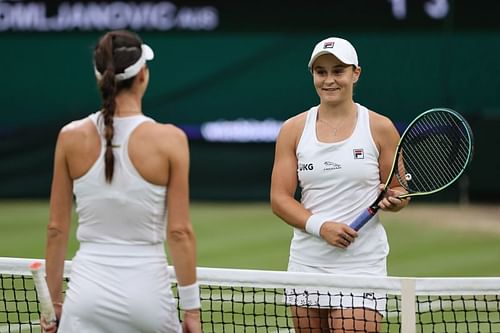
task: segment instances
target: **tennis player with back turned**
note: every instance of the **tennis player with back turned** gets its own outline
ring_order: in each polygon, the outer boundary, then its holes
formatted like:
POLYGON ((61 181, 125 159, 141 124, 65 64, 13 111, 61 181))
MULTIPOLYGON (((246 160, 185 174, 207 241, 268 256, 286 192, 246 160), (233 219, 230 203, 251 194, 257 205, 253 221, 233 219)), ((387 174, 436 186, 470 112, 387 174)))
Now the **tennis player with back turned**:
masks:
POLYGON ((199 287, 196 278, 196 242, 189 215, 189 149, 185 133, 173 125, 158 123, 143 114, 141 103, 149 81, 149 69, 145 62, 153 59, 153 51, 136 34, 126 31, 112 31, 104 35, 94 49, 94 69, 102 99, 102 109, 84 119, 71 122, 60 131, 56 146, 50 205, 50 218, 47 237, 46 260, 47 281, 58 319, 57 323, 41 323, 45 332, 74 333, 90 332, 94 333, 201 332, 199 287), (63 271, 71 220, 73 194, 75 195, 78 218, 77 238, 81 244, 74 258, 68 289, 63 301, 63 271), (171 290, 171 278, 168 273, 164 242, 166 241, 179 285, 180 306, 184 311, 182 328, 179 321, 177 306, 171 290))

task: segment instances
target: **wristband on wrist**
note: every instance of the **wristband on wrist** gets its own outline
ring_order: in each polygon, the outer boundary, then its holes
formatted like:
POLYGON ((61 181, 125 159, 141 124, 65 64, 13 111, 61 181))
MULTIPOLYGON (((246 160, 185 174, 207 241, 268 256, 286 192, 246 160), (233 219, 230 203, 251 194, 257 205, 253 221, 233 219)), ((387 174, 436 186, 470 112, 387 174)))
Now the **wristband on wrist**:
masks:
POLYGON ((178 288, 179 300, 179 305, 182 310, 187 310, 198 309, 201 307, 200 300, 199 284, 196 282, 190 285, 184 286, 178 285, 177 290, 178 288))
POLYGON ((306 232, 317 237, 321 238, 320 233, 321 226, 327 221, 324 217, 314 214, 307 219, 305 227, 306 232))

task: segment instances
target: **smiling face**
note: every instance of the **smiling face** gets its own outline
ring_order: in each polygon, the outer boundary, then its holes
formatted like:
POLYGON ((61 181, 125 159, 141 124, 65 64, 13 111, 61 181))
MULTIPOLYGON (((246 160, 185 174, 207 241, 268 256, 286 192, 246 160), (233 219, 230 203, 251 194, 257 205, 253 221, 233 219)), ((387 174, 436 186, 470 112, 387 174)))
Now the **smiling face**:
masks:
POLYGON ((354 83, 359 79, 361 69, 362 68, 344 64, 333 55, 329 54, 325 54, 317 58, 312 67, 312 70, 314 85, 322 104, 325 103, 333 105, 337 105, 347 101, 352 101, 354 83))

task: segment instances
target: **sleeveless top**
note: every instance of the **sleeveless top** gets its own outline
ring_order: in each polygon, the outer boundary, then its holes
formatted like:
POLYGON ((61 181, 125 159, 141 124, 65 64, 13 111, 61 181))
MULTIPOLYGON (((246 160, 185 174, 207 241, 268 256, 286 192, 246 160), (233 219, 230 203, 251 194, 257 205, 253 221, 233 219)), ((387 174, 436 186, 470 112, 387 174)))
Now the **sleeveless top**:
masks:
MULTIPOLYGON (((352 135, 345 140, 333 143, 319 142, 316 133, 316 122, 318 111, 318 106, 311 108, 307 113, 305 126, 296 150, 298 179, 301 190, 301 204, 314 214, 322 215, 328 220, 349 224, 373 203, 379 192, 380 177, 378 161, 379 153, 371 134, 368 108, 357 104, 357 120, 352 135)), ((336 248, 322 239, 295 228, 290 250, 290 260, 301 264, 334 267, 357 266, 377 262, 385 259, 390 251, 385 231, 376 214, 359 232, 358 237, 347 249, 336 248)))
POLYGON ((97 112, 88 117, 94 123, 101 137, 101 151, 98 158, 86 174, 74 181, 74 194, 76 198, 76 210, 79 216, 77 234, 77 239, 81 242, 88 242, 129 245, 145 245, 161 243, 166 240, 166 186, 160 186, 149 183, 142 177, 130 161, 128 153, 128 140, 134 129, 144 122, 155 122, 151 118, 141 115, 126 117, 114 117, 114 126, 113 151, 115 158, 113 179, 111 183, 106 183, 104 168, 105 168, 104 157, 106 143, 103 136, 104 124, 101 113, 97 112))

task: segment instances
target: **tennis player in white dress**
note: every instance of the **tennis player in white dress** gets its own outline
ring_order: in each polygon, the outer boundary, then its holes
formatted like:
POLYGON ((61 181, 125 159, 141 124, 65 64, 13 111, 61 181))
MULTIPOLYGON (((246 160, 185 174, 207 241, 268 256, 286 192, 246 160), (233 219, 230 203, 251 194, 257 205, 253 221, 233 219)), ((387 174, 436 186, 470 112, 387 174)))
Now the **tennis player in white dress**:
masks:
POLYGON ((141 101, 149 81, 149 70, 145 62, 153 59, 153 51, 134 34, 127 31, 111 31, 101 38, 94 51, 95 71, 102 98, 102 109, 86 118, 66 125, 60 132, 56 146, 46 256, 47 280, 59 323, 42 323, 43 331, 67 333, 123 333, 154 332, 158 333, 201 332, 199 288, 196 279, 196 241, 189 218, 189 192, 188 187, 189 153, 186 135, 173 125, 160 124, 142 114, 141 101), (74 258, 67 292, 63 296, 62 275, 70 227, 73 193, 75 198, 78 217, 77 238, 81 245, 74 258), (175 269, 179 286, 180 308, 184 310, 183 325, 179 322, 179 311, 171 290, 172 278, 168 273, 165 241, 175 269))
MULTIPOLYGON (((353 101, 353 89, 361 74, 356 51, 350 42, 341 38, 332 37, 319 42, 314 48, 308 65, 320 104, 287 120, 283 125, 277 139, 271 186, 271 203, 273 212, 294 228, 290 249, 288 270, 294 272, 328 273, 342 275, 383 276, 387 274, 386 263, 389 247, 385 231, 377 215, 359 233, 349 227, 349 223, 370 206, 378 195, 382 181, 387 179, 399 135, 395 127, 389 119, 353 101), (302 191, 300 200, 294 199, 297 186, 302 191)), ((318 295, 318 290, 296 290, 287 290, 286 302, 292 307, 296 332, 335 331, 356 332, 377 332, 386 304, 383 296, 372 293, 343 297, 335 290, 320 291, 322 295, 318 295)), ((408 203, 394 197, 403 190, 392 185, 390 191, 380 204, 383 210, 398 211, 408 203)))

